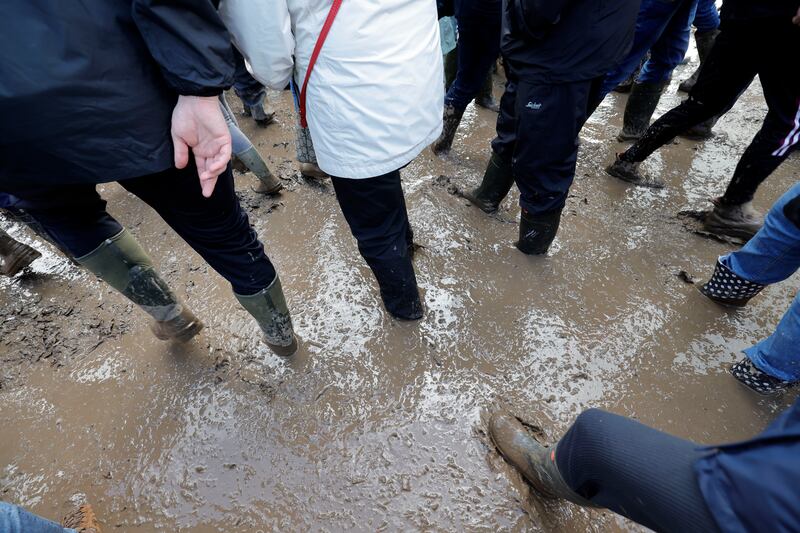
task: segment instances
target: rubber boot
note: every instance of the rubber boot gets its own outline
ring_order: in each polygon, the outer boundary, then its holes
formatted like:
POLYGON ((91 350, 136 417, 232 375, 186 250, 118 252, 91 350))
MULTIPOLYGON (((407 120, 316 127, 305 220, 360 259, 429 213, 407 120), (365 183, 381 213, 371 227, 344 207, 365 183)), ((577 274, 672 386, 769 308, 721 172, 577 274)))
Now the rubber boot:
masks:
POLYGON ((750 300, 764 289, 765 285, 750 281, 743 278, 735 273, 718 260, 713 274, 709 281, 702 285, 699 289, 701 293, 711 300, 718 304, 730 307, 744 307, 750 300))
POLYGON ((447 154, 450 150, 457 130, 464 112, 464 109, 459 110, 450 105, 445 105, 443 116, 443 127, 441 135, 432 146, 433 153, 438 156, 447 154))
POLYGON ((729 367, 729 372, 742 384, 752 391, 765 396, 782 393, 797 383, 782 380, 768 374, 757 367, 753 363, 749 358, 746 357, 729 367))
POLYGON ((17 241, 7 234, 4 230, 0 229, 0 275, 12 277, 25 268, 41 256, 41 253, 27 245, 17 241))
POLYGON ((409 321, 421 319, 424 314, 424 307, 421 300, 410 254, 409 256, 388 260, 366 259, 378 283, 382 300, 387 311, 396 319, 409 321))
POLYGON ((763 216, 752 207, 752 201, 739 204, 727 204, 720 198, 713 199, 714 207, 704 220, 703 227, 708 232, 747 240, 753 237, 763 225, 763 216))
POLYGON ((505 160, 493 152, 487 165, 487 167, 480 185, 474 190, 467 192, 457 190, 456 193, 487 213, 492 213, 497 211, 501 202, 508 194, 514 182, 512 166, 511 162, 505 160))
POLYGON ((716 29, 705 32, 695 32, 694 36, 698 52, 699 60, 700 64, 690 77, 680 84, 678 90, 686 93, 690 92, 696 83, 701 69, 712 48, 716 38, 720 31, 716 29))
POLYGON ((493 414, 489 422, 489 433, 498 450, 505 459, 520 472, 536 491, 546 498, 555 499, 563 499, 584 507, 599 507, 590 501, 582 497, 571 489, 564 480, 555 461, 555 453, 556 445, 548 448, 536 441, 522 423, 513 416, 506 414, 493 414))
POLYGON ((258 193, 269 195, 275 194, 284 189, 281 181, 272 174, 261 156, 253 145, 250 148, 240 153, 236 154, 236 158, 238 159, 259 179, 260 183, 252 189, 258 193))
POLYGON ((487 77, 480 91, 474 100, 476 105, 494 112, 499 113, 500 109, 499 104, 493 95, 492 88, 493 90, 493 81, 491 71, 487 76, 487 77))
POLYGON ((519 231, 519 239, 515 244, 518 249, 522 252, 529 255, 540 255, 545 254, 548 250, 557 233, 560 224, 561 210, 551 212, 543 214, 535 215, 529 213, 523 208, 521 211, 521 217, 519 231))
POLYGON ((150 259, 135 239, 128 231, 123 229, 119 234, 106 240, 89 254, 76 258, 77 262, 106 282, 147 313, 154 319, 151 329, 156 337, 161 340, 187 341, 197 334, 203 327, 202 322, 180 303, 165 281, 156 272, 150 259))
POLYGON ((633 86, 625 108, 623 127, 617 138, 619 142, 639 139, 645 132, 649 126, 651 118, 657 106, 666 84, 662 82, 654 83, 641 83, 635 82, 633 86))
POLYGON ((277 275, 269 286, 256 294, 247 296, 235 294, 238 301, 254 318, 263 332, 265 342, 275 354, 284 357, 292 356, 298 350, 298 342, 293 330, 291 316, 284 295, 279 277, 277 275))
POLYGON ((243 109, 242 114, 247 117, 252 117, 255 122, 261 127, 265 127, 274 122, 275 112, 273 111, 265 111, 263 104, 263 98, 256 105, 248 105, 245 101, 240 99, 242 101, 243 109))
POLYGON ((640 171, 640 162, 629 161, 625 160, 625 153, 617 155, 613 164, 606 168, 606 172, 612 176, 622 180, 639 186, 653 188, 662 188, 666 185, 659 177, 651 177, 646 175, 640 171))
POLYGON ((62 527, 75 530, 79 533, 103 533, 91 505, 86 504, 81 506, 66 516, 61 523, 62 527))

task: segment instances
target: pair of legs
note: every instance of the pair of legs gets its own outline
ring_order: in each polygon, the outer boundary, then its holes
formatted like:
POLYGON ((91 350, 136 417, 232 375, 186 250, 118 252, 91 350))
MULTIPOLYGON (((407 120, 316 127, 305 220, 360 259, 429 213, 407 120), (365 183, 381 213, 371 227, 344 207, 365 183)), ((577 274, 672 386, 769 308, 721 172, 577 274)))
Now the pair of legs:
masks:
POLYGON ((236 94, 242 102, 244 115, 252 117, 257 124, 261 126, 268 126, 274 119, 275 112, 265 112, 264 105, 266 96, 266 92, 264 87, 261 83, 254 79, 247 69, 244 58, 236 48, 232 45, 235 63, 234 83, 233 87, 236 94))
MULTIPOLYGON (((760 230, 742 249, 719 258, 715 272, 710 281, 702 286, 701 291, 716 302, 731 306, 742 306, 766 286, 785 280, 800 268, 800 184, 794 184, 770 209, 760 230)), ((800 341, 800 300, 798 295, 782 318, 773 334, 745 351, 747 360, 734 365, 732 372, 735 377, 758 392, 765 394, 782 391, 790 384, 800 382, 800 357, 797 353, 797 346, 800 341)))
MULTIPOLYGON (((231 283, 234 292, 241 303, 256 319, 265 334, 267 342, 277 353, 296 346, 290 320, 277 274, 236 197, 230 168, 220 176, 213 194, 209 199, 202 196, 195 167, 191 164, 183 170, 171 168, 160 173, 121 181, 121 185, 153 208, 210 266, 231 283)), ((183 308, 169 288, 156 272, 149 258, 130 234, 106 210, 106 203, 98 194, 94 184, 52 186, 13 185, 14 204, 8 209, 35 222, 36 227, 62 250, 117 289, 151 315, 156 321, 155 335, 164 338, 160 333, 183 340, 200 330, 190 323, 194 317, 183 308), (177 319, 182 329, 173 335, 162 330, 169 327, 177 319)))
POLYGON ((627 418, 595 409, 590 409, 580 414, 555 447, 547 448, 536 442, 517 419, 507 415, 494 415, 490 422, 490 434, 500 451, 525 477, 544 496, 563 498, 583 506, 603 507, 656 531, 712 532, 720 531, 700 490, 693 464, 706 455, 696 444, 659 431, 627 418))
POLYGON ((366 179, 331 178, 340 207, 353 235, 357 240, 360 253, 370 267, 378 283, 385 308, 396 318, 414 320, 422 317, 423 311, 412 261, 413 251, 413 236, 408 218, 399 169, 384 175, 366 179))
POLYGON ((723 21, 720 32, 711 51, 687 100, 665 114, 652 124, 637 142, 622 154, 609 170, 612 175, 636 183, 648 183, 638 172, 638 164, 659 148, 693 126, 726 112, 730 109, 755 76, 759 76, 768 108, 767 114, 760 129, 742 156, 724 195, 719 199, 711 229, 737 236, 751 237, 761 224, 760 218, 747 209, 760 183, 776 169, 797 146, 800 139, 797 119, 800 114, 800 69, 787 68, 784 56, 776 51, 800 49, 800 33, 790 20, 776 19, 754 19, 746 21, 723 21), (746 209, 738 217, 725 206, 746 209))
POLYGON ((561 213, 574 178, 579 144, 579 134, 588 116, 590 102, 596 100, 603 78, 568 83, 550 84, 518 79, 511 69, 507 69, 507 84, 501 101, 496 130, 497 134, 492 143, 492 156, 481 184, 478 189, 461 194, 486 212, 495 211, 515 181, 519 189, 522 211, 518 249, 529 254, 544 254, 557 233, 561 213))
POLYGON ((18 506, 0 501, 0 532, 5 533, 102 533, 90 506, 83 506, 65 518, 63 526, 33 514, 18 506))

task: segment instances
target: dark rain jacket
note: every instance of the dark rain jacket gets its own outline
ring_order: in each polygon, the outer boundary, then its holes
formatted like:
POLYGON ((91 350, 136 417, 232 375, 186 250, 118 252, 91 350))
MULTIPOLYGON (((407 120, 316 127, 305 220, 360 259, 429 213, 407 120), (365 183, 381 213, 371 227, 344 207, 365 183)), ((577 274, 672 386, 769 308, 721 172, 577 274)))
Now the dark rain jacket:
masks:
POLYGON ((557 83, 589 80, 606 74, 626 55, 631 46, 640 2, 636 0, 504 0, 501 48, 504 57, 515 74, 521 79, 544 83, 557 83))
POLYGON ((207 0, 3 0, 0 21, 0 189, 11 180, 28 184, 101 183, 146 175, 169 169, 173 164, 173 151, 170 133, 171 113, 179 95, 214 96, 231 85, 235 67, 229 37, 212 4, 207 0))
POLYGON ((742 533, 752 531, 763 531, 772 533, 800 531, 800 398, 794 405, 782 414, 761 434, 748 441, 711 448, 712 453, 694 464, 699 485, 709 508, 721 530, 730 533, 742 533))

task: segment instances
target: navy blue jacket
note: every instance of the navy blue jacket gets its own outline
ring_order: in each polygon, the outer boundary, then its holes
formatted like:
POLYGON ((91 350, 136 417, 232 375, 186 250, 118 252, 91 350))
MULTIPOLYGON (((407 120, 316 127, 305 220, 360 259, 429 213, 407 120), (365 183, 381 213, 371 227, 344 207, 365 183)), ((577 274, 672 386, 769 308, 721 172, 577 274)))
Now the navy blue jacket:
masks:
POLYGON ((626 55, 632 43, 640 0, 505 0, 503 9, 502 54, 512 70, 519 78, 530 81, 546 83, 556 83, 589 80, 606 74, 626 55))
POLYGON ((712 453, 695 464, 699 485, 711 512, 722 531, 734 533, 752 531, 763 531, 772 533, 800 531, 800 398, 786 411, 761 434, 748 441, 711 448, 712 453))
POLYGON ((0 22, 0 189, 11 180, 31 184, 99 183, 141 176, 165 170, 173 165, 173 151, 170 133, 171 112, 179 95, 215 95, 231 85, 235 67, 228 33, 209 0, 4 0, 0 22))

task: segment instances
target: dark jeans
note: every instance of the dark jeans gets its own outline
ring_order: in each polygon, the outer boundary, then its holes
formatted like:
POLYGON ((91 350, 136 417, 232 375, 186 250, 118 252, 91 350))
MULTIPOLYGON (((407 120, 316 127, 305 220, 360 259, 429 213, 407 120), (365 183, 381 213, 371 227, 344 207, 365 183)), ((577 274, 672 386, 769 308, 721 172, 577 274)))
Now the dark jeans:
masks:
POLYGON ((713 532, 719 530, 700 490, 693 467, 695 462, 709 452, 701 452, 696 444, 656 430, 628 418, 590 408, 579 416, 558 444, 555 456, 559 472, 572 490, 592 502, 656 531, 683 532, 713 532))
MULTIPOLYGON (((170 169, 160 173, 121 181, 120 185, 152 207, 210 266, 231 283, 235 293, 242 295, 254 294, 265 288, 274 280, 276 273, 235 194, 232 174, 229 167, 218 179, 213 195, 209 199, 202 196, 196 169, 191 162, 185 170, 170 169)), ((11 211, 32 219, 60 249, 77 258, 84 256, 121 231, 123 226, 106 211, 106 201, 101 198, 94 185, 64 185, 56 187, 25 187, 7 191, 13 195, 14 204, 8 207, 11 211)))
POLYGON ((743 22, 723 21, 714 45, 701 70, 696 84, 685 101, 659 118, 634 145, 621 156, 624 161, 639 162, 686 130, 711 118, 726 113, 758 74, 769 109, 760 129, 740 159, 722 200, 729 204, 740 204, 751 200, 761 182, 775 170, 798 145, 800 129, 797 121, 800 117, 800 70, 791 62, 783 51, 800 50, 800 30, 788 20, 756 19, 743 22))
POLYGON ((409 223, 399 170, 381 176, 365 179, 331 178, 340 207, 353 235, 357 240, 360 253, 372 270, 379 285, 382 298, 387 309, 392 315, 402 318, 416 318, 421 309, 416 279, 411 258, 413 237, 409 223))
POLYGON ((261 83, 254 79, 251 74, 247 71, 244 58, 236 48, 232 47, 235 61, 234 86, 235 94, 241 99, 243 103, 249 106, 255 106, 263 103, 266 93, 264 88, 261 83))
POLYGON ((500 12, 495 16, 457 16, 458 32, 458 70, 454 81, 449 88, 445 97, 445 104, 463 110, 478 95, 486 80, 492 66, 498 56, 500 49, 500 12))
POLYGON ((603 78, 570 83, 552 84, 536 83, 517 79, 511 70, 507 69, 507 84, 500 105, 500 111, 496 127, 496 136, 492 143, 493 151, 503 159, 512 161, 514 179, 520 191, 520 205, 534 216, 562 209, 574 178, 579 144, 579 134, 588 116, 588 106, 591 101, 596 100, 603 78))
POLYGON ((704 33, 718 29, 720 24, 720 19, 715 0, 699 0, 693 23, 697 31, 697 32, 704 33))

